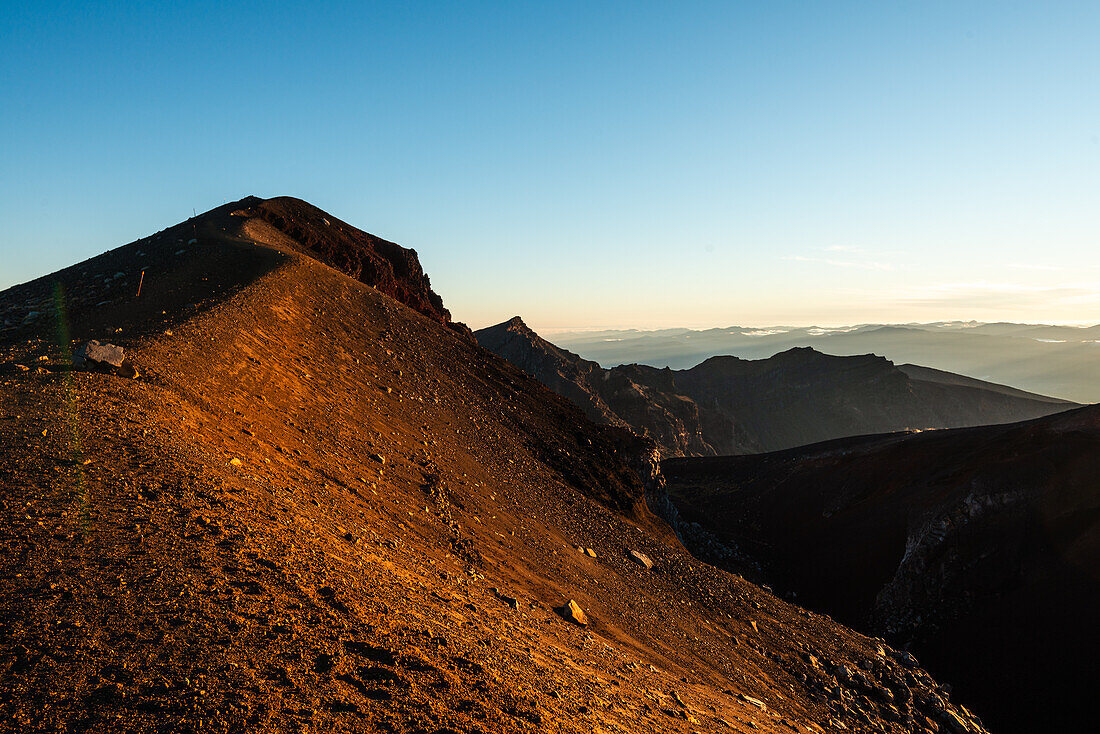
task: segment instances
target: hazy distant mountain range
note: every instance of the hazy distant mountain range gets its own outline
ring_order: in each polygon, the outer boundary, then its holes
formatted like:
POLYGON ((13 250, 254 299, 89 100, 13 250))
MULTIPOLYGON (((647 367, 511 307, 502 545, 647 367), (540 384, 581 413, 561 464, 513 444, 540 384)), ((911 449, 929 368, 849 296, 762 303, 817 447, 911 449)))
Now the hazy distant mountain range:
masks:
POLYGON ((728 455, 778 450, 840 437, 915 429, 959 427, 1026 420, 1075 407, 1072 403, 917 365, 897 365, 876 355, 834 356, 803 347, 792 348, 766 359, 746 360, 730 356, 712 357, 684 371, 629 363, 608 369, 544 340, 518 318, 475 332, 478 343, 532 375, 579 406, 596 422, 628 427, 655 440, 665 456, 728 455))
POLYGON ((705 330, 673 329, 650 331, 626 330, 587 332, 561 332, 550 335, 556 344, 607 367, 635 362, 676 369, 689 368, 715 355, 732 355, 747 359, 766 358, 794 347, 806 346, 834 355, 878 354, 898 364, 913 363, 1078 402, 1100 402, 1100 325, 1085 327, 1007 323, 941 322, 925 324, 886 325, 870 324, 839 328, 791 327, 748 328, 735 326, 705 330))

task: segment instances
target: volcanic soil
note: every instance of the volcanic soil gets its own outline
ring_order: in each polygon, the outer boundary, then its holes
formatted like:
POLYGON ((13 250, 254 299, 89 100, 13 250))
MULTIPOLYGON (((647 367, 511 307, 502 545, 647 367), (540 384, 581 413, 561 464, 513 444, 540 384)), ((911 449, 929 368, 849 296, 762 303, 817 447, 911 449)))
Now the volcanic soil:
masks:
POLYGON ((574 407, 452 328, 327 265, 253 211, 253 199, 233 203, 0 296, 0 688, 0 729, 5 731, 188 732, 400 732, 985 731, 911 657, 690 557, 665 523, 649 512, 639 471, 653 465, 649 447, 622 430, 594 426, 574 407), (140 373, 136 379, 74 367, 73 351, 90 338, 122 345, 140 373), (571 598, 588 614, 587 628, 568 622, 557 610, 571 598), (650 570, 628 557, 632 549, 654 560, 650 570))

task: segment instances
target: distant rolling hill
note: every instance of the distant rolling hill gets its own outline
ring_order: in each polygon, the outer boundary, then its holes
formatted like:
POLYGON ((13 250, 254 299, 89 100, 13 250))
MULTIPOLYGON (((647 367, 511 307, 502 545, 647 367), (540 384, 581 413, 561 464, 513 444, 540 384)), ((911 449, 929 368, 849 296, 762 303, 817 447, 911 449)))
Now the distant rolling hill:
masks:
POLYGON ((713 357, 687 370, 662 369, 634 364, 605 369, 539 337, 517 317, 507 322, 474 333, 480 344, 508 360, 581 406, 594 421, 633 428, 657 441, 666 456, 730 455, 775 450, 853 435, 1014 422, 1077 407, 1072 403, 915 365, 898 367, 884 358, 871 355, 837 357, 806 348, 795 348, 759 361, 727 356, 713 357))
POLYGON ((553 335, 556 343, 604 366, 637 362, 676 369, 689 368, 712 356, 733 355, 746 359, 762 359, 794 347, 810 347, 833 355, 879 354, 898 364, 912 363, 1003 384, 1080 403, 1100 402, 1100 326, 1084 327, 1023 324, 984 324, 972 322, 948 322, 932 324, 881 325, 869 324, 841 328, 793 327, 748 328, 736 326, 704 330, 672 329, 651 332, 643 331, 563 332, 553 335))

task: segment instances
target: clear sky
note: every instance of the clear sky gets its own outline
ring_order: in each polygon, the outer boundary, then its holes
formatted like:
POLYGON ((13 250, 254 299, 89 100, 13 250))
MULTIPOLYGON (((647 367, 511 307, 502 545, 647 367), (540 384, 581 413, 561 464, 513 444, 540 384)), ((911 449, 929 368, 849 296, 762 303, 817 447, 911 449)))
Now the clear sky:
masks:
POLYGON ((26 2, 3 0, 0 20, 0 288, 47 273, 244 195, 297 195, 368 231, 417 249, 436 289, 457 317, 477 328, 521 313, 535 329, 843 323, 956 319, 1100 323, 1100 2, 824 2, 426 3, 26 2))

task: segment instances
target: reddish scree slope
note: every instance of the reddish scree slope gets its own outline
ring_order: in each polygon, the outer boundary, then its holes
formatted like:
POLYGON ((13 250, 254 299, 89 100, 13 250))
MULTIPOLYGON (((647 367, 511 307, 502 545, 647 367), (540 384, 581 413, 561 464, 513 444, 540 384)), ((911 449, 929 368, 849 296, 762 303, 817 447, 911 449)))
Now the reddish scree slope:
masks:
POLYGON ((650 458, 626 433, 594 426, 571 404, 435 321, 277 240, 260 247, 236 221, 234 204, 43 279, 0 293, 0 312, 12 325, 0 332, 0 724, 4 731, 334 732, 691 731, 934 731, 942 727, 983 730, 921 670, 889 648, 691 558, 646 508, 637 471, 650 458), (135 380, 71 369, 70 350, 87 337, 108 338, 129 348, 142 376, 135 380), (573 597, 592 620, 587 631, 566 622, 552 610, 573 597), (655 559, 653 571, 628 560, 633 548, 655 559))

